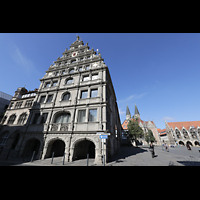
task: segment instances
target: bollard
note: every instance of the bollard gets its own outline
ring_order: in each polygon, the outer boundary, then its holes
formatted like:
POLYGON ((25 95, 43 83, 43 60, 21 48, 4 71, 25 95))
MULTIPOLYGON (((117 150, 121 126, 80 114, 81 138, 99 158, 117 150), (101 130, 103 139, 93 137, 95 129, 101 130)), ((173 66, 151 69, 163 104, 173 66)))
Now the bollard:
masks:
POLYGON ((63 160, 63 164, 64 166, 65 158, 65 154, 64 152, 63 160))
POLYGON ((87 167, 89 163, 89 154, 87 154, 87 167))
POLYGON ((52 156, 51 165, 53 162, 54 152, 53 151, 52 156))
POLYGON ((33 162, 33 158, 34 158, 35 151, 34 151, 30 162, 33 162))
POLYGON ((103 155, 103 166, 105 166, 105 155, 103 155))

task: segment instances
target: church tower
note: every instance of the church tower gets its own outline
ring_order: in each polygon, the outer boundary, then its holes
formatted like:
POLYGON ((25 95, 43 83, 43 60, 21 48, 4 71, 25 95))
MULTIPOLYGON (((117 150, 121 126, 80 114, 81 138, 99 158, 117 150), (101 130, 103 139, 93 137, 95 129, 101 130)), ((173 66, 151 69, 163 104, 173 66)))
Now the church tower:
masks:
POLYGON ((136 118, 140 118, 140 114, 136 105, 135 106, 135 112, 134 117, 136 118))
POLYGON ((126 120, 132 119, 131 118, 131 114, 128 106, 127 105, 126 112, 126 120))

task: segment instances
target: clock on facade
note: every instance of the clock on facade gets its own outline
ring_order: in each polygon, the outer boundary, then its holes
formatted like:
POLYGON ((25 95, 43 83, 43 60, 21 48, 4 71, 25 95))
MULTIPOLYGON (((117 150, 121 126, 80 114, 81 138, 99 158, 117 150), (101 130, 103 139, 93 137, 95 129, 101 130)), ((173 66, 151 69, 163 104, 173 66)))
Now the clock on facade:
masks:
POLYGON ((72 54, 72 58, 73 57, 77 56, 77 52, 73 52, 72 54))

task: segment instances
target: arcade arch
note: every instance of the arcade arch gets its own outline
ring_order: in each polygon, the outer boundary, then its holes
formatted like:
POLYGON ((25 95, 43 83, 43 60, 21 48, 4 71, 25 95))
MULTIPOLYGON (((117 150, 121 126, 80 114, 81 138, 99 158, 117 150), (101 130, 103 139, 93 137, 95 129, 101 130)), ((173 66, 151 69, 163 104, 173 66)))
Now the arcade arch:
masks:
POLYGON ((62 155, 64 155, 65 147, 65 142, 63 140, 59 139, 55 139, 51 140, 48 144, 47 151, 45 157, 45 158, 49 158, 52 157, 53 151, 54 153, 54 157, 64 156, 62 155))
POLYGON ((87 158, 87 154, 89 154, 89 158, 95 158, 95 144, 91 141, 87 139, 83 140, 80 140, 75 143, 74 148, 73 156, 72 161, 76 160, 83 159, 87 158))
POLYGON ((38 155, 40 147, 41 143, 40 145, 40 140, 35 138, 32 138, 27 141, 26 142, 22 155, 23 156, 31 156, 35 150, 35 156, 38 156, 39 154, 38 155))

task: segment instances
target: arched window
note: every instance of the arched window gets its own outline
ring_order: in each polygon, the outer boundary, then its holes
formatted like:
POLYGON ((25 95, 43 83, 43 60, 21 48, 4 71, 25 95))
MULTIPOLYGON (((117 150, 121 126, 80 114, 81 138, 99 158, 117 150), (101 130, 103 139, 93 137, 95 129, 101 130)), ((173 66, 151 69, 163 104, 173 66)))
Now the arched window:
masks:
POLYGON ((2 120, 1 124, 4 124, 7 118, 7 116, 4 116, 2 120))
POLYGON ((20 115, 18 122, 18 124, 24 124, 26 120, 27 115, 28 114, 24 113, 20 115))
POLYGON ((177 138, 182 138, 179 130, 177 129, 175 129, 176 134, 177 138))
POLYGON ((7 124, 13 124, 16 118, 16 115, 14 114, 12 115, 11 115, 9 119, 7 124))
POLYGON ((74 69, 72 69, 68 72, 71 73, 75 72, 74 71, 74 69))
POLYGON ((66 80, 66 84, 72 84, 73 82, 73 78, 70 78, 66 80))
POLYGON ((57 115, 54 121, 54 123, 70 123, 71 119, 71 117, 70 113, 62 113, 58 115, 57 115))
POLYGON ((64 94, 62 98, 62 101, 65 101, 70 99, 70 93, 68 92, 64 94))

